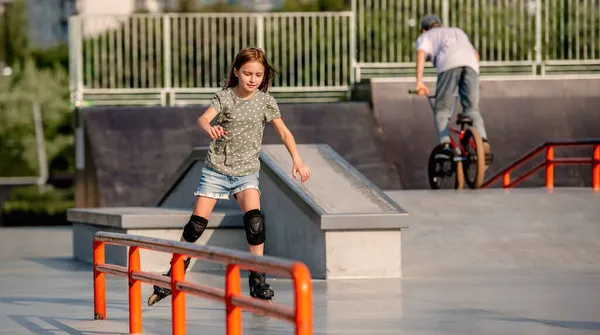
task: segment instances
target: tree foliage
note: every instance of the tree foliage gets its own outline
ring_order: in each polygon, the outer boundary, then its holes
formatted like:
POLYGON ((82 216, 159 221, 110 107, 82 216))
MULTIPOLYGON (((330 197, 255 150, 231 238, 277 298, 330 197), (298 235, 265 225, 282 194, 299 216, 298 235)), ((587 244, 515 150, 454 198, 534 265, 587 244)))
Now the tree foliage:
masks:
POLYGON ((39 104, 42 116, 46 143, 45 147, 49 162, 62 161, 58 168, 64 171, 72 171, 73 134, 70 128, 69 91, 69 80, 66 68, 68 62, 66 45, 59 46, 45 52, 31 49, 28 40, 27 30, 26 0, 15 0, 6 10, 2 18, 8 25, 8 33, 3 38, 2 48, 9 56, 9 64, 12 68, 12 75, 8 77, 0 77, 0 143, 4 144, 0 146, 0 176, 34 176, 38 174, 38 156, 36 144, 33 111, 34 104, 39 104))
MULTIPOLYGON (((70 122, 70 112, 68 102, 68 76, 65 70, 60 67, 40 70, 36 68, 34 60, 29 59, 23 64, 15 66, 13 76, 0 79, 0 142, 7 144, 0 147, 0 154, 3 158, 0 162, 0 176, 32 176, 38 174, 38 155, 36 147, 34 121, 32 112, 34 104, 39 104, 42 116, 45 136, 47 157, 50 162, 70 152, 73 145, 73 138, 72 133, 68 126, 70 122)), ((73 160, 68 157, 62 157, 63 160, 73 160)), ((63 170, 69 170, 69 166, 65 166, 63 170)))
POLYGON ((30 49, 29 47, 28 28, 28 22, 26 13, 27 5, 27 0, 16 0, 9 5, 5 5, 5 11, 0 20, 0 27, 2 27, 2 40, 0 46, 2 51, 1 56, 3 60, 6 54, 6 63, 11 65, 28 57, 30 49))

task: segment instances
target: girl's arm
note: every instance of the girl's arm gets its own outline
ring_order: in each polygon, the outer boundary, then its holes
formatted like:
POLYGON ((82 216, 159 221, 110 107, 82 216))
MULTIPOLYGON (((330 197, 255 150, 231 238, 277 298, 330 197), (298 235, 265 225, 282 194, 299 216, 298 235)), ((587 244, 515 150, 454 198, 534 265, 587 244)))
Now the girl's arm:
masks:
POLYGON ((221 126, 217 126, 211 127, 210 122, 216 117, 217 113, 213 107, 209 107, 197 121, 198 127, 209 135, 212 140, 216 139, 227 133, 221 126))
POLYGON ((298 152, 295 140, 292 134, 287 127, 281 118, 277 118, 273 120, 272 119, 271 123, 278 133, 283 143, 290 154, 293 161, 293 167, 292 174, 295 180, 297 178, 296 176, 299 172, 301 176, 301 181, 304 182, 309 178, 311 173, 309 168, 303 163, 301 158, 298 152))

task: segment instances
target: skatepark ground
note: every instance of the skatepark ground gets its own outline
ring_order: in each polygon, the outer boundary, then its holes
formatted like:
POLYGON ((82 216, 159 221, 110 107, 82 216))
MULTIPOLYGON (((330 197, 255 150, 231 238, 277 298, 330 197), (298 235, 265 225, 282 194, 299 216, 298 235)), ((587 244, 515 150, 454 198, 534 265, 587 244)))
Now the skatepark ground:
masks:
MULTIPOLYGON (((480 221, 482 229, 466 237, 462 249, 474 249, 461 252, 457 246, 451 246, 456 258, 464 258, 463 265, 475 260, 470 271, 419 272, 414 266, 420 252, 435 252, 435 247, 425 250, 405 246, 413 274, 400 279, 313 280, 314 334, 568 334, 594 334, 600 332, 600 267, 586 262, 585 249, 594 254, 598 247, 593 216, 598 214, 598 196, 589 191, 564 189, 552 194, 537 189, 506 196, 496 213, 484 210, 461 216, 468 207, 456 205, 462 200, 480 199, 480 206, 496 195, 467 192, 460 196, 436 192, 437 200, 457 199, 446 208, 444 213, 425 211, 423 199, 427 191, 392 191, 387 193, 425 224, 415 226, 415 231, 408 243, 417 244, 419 238, 432 247, 443 245, 444 237, 428 237, 426 222, 435 221, 437 225, 456 224, 463 220, 467 228, 480 221), (480 240, 500 229, 502 213, 513 212, 527 197, 541 199, 531 213, 551 206, 555 195, 567 206, 556 210, 565 212, 563 218, 550 213, 533 224, 541 231, 526 231, 518 238, 510 233, 519 225, 514 216, 504 232, 498 231, 498 241, 505 244, 504 251, 497 245, 486 250, 480 240), (523 244, 545 229, 543 220, 550 225, 562 220, 567 233, 563 246, 555 241, 555 253, 530 257, 530 262, 513 259, 510 266, 498 256, 504 253, 510 256, 517 242, 523 244), (586 244, 579 261, 570 262, 564 252, 580 242, 586 244), (476 263, 477 249, 488 257, 490 266, 485 267, 476 263), (583 203, 576 198, 580 192, 586 192, 583 203), (556 263, 549 262, 555 256, 556 263)), ((0 334, 22 335, 29 334, 126 334, 128 330, 128 305, 126 280, 107 276, 107 320, 93 321, 93 285, 91 265, 72 260, 72 235, 70 226, 46 227, 0 228, 0 334)), ((224 305, 186 294, 188 334, 225 334, 225 316, 224 305)), ((152 307, 143 306, 143 334, 169 334, 171 330, 171 300, 167 299, 152 307)), ((244 312, 244 334, 293 334, 293 327, 284 322, 244 312)), ((293 305, 293 290, 289 280, 271 279, 277 302, 289 306, 293 305)), ((188 281, 219 287, 224 285, 224 274, 191 272, 185 276, 188 281)), ((151 285, 143 284, 143 300, 151 293, 151 285)), ((242 293, 247 294, 246 275, 242 272, 242 293)), ((531 244, 532 255, 544 248, 531 244)), ((440 252, 439 257, 453 258, 440 252)), ((447 235, 446 239, 455 239, 455 235, 447 235)), ((455 259, 452 264, 462 263, 455 259)))

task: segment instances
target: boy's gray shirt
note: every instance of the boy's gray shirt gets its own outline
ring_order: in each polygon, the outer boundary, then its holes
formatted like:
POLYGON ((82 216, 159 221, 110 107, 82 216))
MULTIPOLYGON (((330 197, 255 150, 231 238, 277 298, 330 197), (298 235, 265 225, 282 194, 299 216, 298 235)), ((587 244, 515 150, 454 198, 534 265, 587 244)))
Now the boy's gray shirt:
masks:
POLYGON ((437 27, 429 30, 420 35, 416 42, 416 50, 423 50, 426 54, 426 59, 430 59, 439 73, 455 68, 464 66, 472 68, 477 73, 479 73, 479 63, 477 60, 474 47, 465 32, 459 28, 451 27, 437 27))

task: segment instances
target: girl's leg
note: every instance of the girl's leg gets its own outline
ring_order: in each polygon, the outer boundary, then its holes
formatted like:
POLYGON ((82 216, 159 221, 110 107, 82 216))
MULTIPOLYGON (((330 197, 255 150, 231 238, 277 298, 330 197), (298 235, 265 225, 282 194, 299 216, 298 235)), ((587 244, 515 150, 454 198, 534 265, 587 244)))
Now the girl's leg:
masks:
MULTIPOLYGON (((196 219, 196 221, 205 221, 201 219, 206 218, 206 224, 217 202, 217 199, 200 196, 196 196, 196 199, 192 215, 191 221, 196 219)), ((185 228, 179 241, 188 241, 184 237, 186 232, 185 228)), ((200 236, 204 230, 202 229, 200 236)))
MULTIPOLYGON (((249 249, 249 252, 255 255, 262 256, 264 252, 265 231, 262 213, 260 210, 260 194, 257 189, 251 187, 236 193, 236 198, 244 215, 244 222, 249 249)), ((266 273, 250 271, 248 279, 250 296, 256 298, 267 300, 271 300, 274 295, 270 285, 266 281, 266 273)), ((257 185, 256 180, 253 185, 257 185)))
MULTIPOLYGON (((246 217, 246 213, 252 214, 253 210, 258 215, 260 215, 260 195, 257 189, 251 188, 239 192, 235 195, 242 211, 246 217)), ((250 253, 257 255, 262 256, 264 252, 264 242, 260 241, 262 242, 258 244, 249 243, 248 245, 250 253)), ((261 226, 265 223, 261 222, 257 230, 263 231, 265 228, 261 226)))
MULTIPOLYGON (((217 199, 197 195, 193 212, 188 222, 183 229, 180 241, 192 243, 196 242, 202 235, 208 224, 208 220, 213 209, 217 202, 217 199)), ((148 305, 151 306, 163 299, 171 294, 171 290, 166 288, 160 287, 155 285, 153 287, 154 293, 148 298, 148 305)), ((184 262, 184 271, 186 271, 191 263, 191 258, 187 257, 184 262)), ((171 266, 164 276, 171 276, 171 266)))
MULTIPOLYGON (((216 199, 226 199, 229 195, 227 176, 223 175, 204 167, 202 173, 196 192, 194 194, 196 198, 193 211, 188 222, 184 225, 180 241, 184 242, 195 243, 202 235, 207 227, 209 218, 218 200, 216 199)), ((151 306, 171 294, 171 290, 154 285, 154 293, 148 298, 148 305, 151 306)), ((188 257, 184 262, 184 269, 186 272, 192 260, 188 257)), ((169 277, 171 273, 171 267, 164 275, 169 277)))

